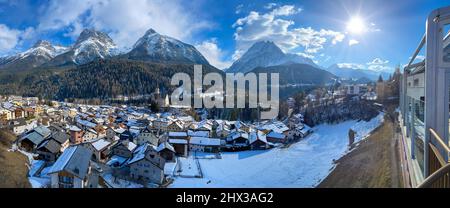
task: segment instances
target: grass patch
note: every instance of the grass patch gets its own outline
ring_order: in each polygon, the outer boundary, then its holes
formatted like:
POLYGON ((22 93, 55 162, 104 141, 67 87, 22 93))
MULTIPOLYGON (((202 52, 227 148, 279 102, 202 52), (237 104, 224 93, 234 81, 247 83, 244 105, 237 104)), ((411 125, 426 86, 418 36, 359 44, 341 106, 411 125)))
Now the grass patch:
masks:
POLYGON ((28 163, 28 159, 25 156, 18 152, 9 152, 8 149, 10 149, 12 142, 16 139, 15 135, 4 129, 0 129, 0 188, 30 188, 31 186, 29 182, 27 177, 28 169, 26 165, 28 163))

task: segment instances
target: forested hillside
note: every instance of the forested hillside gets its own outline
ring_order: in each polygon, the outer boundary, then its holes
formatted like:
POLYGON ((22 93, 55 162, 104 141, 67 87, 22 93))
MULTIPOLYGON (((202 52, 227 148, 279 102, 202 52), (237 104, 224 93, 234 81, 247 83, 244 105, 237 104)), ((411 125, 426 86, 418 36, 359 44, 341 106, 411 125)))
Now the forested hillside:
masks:
POLYGON ((332 83, 334 83, 334 80, 338 78, 331 73, 327 71, 319 69, 313 66, 306 64, 289 63, 291 64, 285 64, 276 66, 264 67, 258 67, 251 71, 255 73, 279 73, 280 80, 280 84, 283 85, 291 84, 292 85, 298 84, 303 85, 322 85, 332 83))
MULTIPOLYGON (((123 95, 127 96, 134 95, 151 94, 159 86, 163 91, 167 91, 171 88, 170 83, 171 76, 178 72, 183 72, 193 75, 193 64, 163 64, 124 60, 112 60, 100 60, 92 62, 88 64, 69 69, 45 69, 21 72, 22 73, 10 73, 4 72, 0 74, 0 91, 4 94, 15 94, 27 96, 38 96, 42 98, 62 100, 66 98, 98 98, 103 99, 115 97, 119 95, 123 95)), ((203 66, 203 73, 214 71, 221 72, 211 66, 203 66)))

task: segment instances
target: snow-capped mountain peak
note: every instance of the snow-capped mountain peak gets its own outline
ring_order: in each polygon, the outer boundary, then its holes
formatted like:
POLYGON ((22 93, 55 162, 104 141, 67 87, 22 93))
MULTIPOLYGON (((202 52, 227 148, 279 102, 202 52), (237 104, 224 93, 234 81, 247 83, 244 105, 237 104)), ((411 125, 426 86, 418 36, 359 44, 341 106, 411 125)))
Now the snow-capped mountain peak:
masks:
POLYGON ((91 29, 84 29, 73 45, 69 47, 57 46, 52 45, 50 42, 43 40, 38 41, 29 49, 13 56, 3 57, 0 58, 0 69, 24 70, 34 68, 38 66, 49 67, 54 67, 70 65, 79 65, 88 63, 97 59, 105 59, 120 55, 120 57, 136 60, 159 62, 191 63, 209 65, 208 61, 204 57, 194 46, 182 42, 174 38, 157 33, 154 29, 149 29, 134 45, 127 54, 120 54, 120 50, 111 38, 105 33, 91 29), (27 59, 24 61, 20 60, 27 59))
POLYGON ((51 48, 53 47, 51 43, 49 41, 43 40, 38 40, 33 46, 32 48, 36 48, 41 47, 51 48))
POLYGON ((25 51, 17 54, 13 56, 2 58, 0 62, 0 68, 18 68, 18 69, 30 67, 36 67, 41 65, 49 61, 58 55, 65 52, 67 49, 66 47, 58 46, 54 46, 49 42, 45 40, 38 40, 32 47, 25 51))
POLYGON ((202 54, 193 46, 171 37, 159 34, 154 29, 149 29, 134 45, 132 50, 128 53, 128 57, 131 59, 148 61, 165 62, 181 62, 190 63, 205 64, 209 64, 202 54))
POLYGON ((239 72, 245 73, 250 71, 258 67, 266 67, 279 65, 287 63, 297 63, 308 64, 319 68, 311 59, 294 54, 287 54, 282 51, 274 42, 270 41, 260 41, 253 44, 239 59, 234 62, 230 68, 225 71, 234 73, 239 72))
POLYGON ((32 55, 39 56, 43 56, 47 58, 47 59, 51 59, 60 54, 66 51, 67 49, 66 47, 58 46, 54 46, 49 42, 45 40, 38 40, 31 48, 24 52, 17 54, 22 58, 32 55))
POLYGON ((73 53, 72 60, 77 64, 82 64, 87 63, 95 59, 100 58, 102 59, 110 57, 117 53, 117 46, 113 41, 107 34, 102 32, 90 29, 86 29, 82 31, 82 32, 72 48, 73 53))

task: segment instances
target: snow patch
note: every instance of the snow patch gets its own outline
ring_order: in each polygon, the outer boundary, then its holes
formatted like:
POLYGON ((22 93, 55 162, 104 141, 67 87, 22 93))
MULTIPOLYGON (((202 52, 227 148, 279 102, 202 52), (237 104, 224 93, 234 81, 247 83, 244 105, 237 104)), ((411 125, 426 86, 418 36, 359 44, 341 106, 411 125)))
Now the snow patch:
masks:
MULTIPOLYGON (((369 133, 379 126, 383 121, 384 114, 381 112, 378 116, 367 122, 352 120, 333 125, 327 124, 320 125, 314 128, 314 133, 298 143, 292 145, 288 148, 275 148, 270 150, 235 152, 227 152, 221 153, 223 159, 209 160, 199 160, 203 178, 192 178, 176 177, 170 187, 178 188, 181 187, 193 187, 197 188, 206 187, 223 187, 227 188, 242 187, 250 188, 267 187, 315 187, 337 166, 334 162, 349 152, 348 141, 348 132, 350 128, 357 132, 355 140, 357 142, 366 138, 369 133)), ((183 174, 192 170, 196 170, 194 160, 190 158, 180 158, 183 174), (186 165, 192 168, 186 170, 186 165)))

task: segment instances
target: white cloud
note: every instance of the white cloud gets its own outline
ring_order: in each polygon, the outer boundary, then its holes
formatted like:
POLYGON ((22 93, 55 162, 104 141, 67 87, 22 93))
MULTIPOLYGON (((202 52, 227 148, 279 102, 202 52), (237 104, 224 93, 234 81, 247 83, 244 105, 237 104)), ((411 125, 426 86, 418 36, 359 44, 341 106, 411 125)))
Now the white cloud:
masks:
POLYGON ((204 41, 201 43, 194 46, 205 56, 205 57, 210 63, 212 65, 220 69, 224 69, 229 67, 232 63, 229 61, 223 61, 224 59, 224 54, 222 50, 218 47, 216 39, 211 39, 209 40, 204 41))
POLYGON ((426 57, 423 55, 418 55, 417 54, 416 59, 421 60, 425 60, 426 57))
POLYGON ((33 27, 30 27, 26 28, 26 29, 22 31, 21 36, 22 39, 31 39, 35 37, 36 36, 36 32, 34 28, 33 27))
MULTIPOLYGON (((416 58, 415 62, 416 61, 421 61, 425 60, 426 57, 423 55, 417 55, 416 58)), ((412 56, 411 55, 408 59, 408 61, 411 60, 412 56)))
POLYGON ((295 14, 302 11, 302 9, 298 8, 298 9, 294 7, 296 6, 290 5, 286 5, 279 7, 272 10, 271 15, 274 16, 287 16, 295 14))
POLYGON ((15 48, 19 41, 20 37, 21 31, 13 29, 10 29, 7 25, 1 24, 0 25, 0 54, 2 54, 8 52, 12 49, 15 48))
POLYGON ((358 69, 364 69, 365 67, 364 65, 355 63, 339 63, 337 64, 339 68, 343 68, 358 69))
POLYGON ((242 4, 238 4, 240 5, 236 6, 235 14, 236 12, 236 14, 240 14, 242 11, 244 5, 242 4))
POLYGON ((389 66, 371 65, 373 66, 369 66, 368 69, 374 71, 378 72, 385 71, 393 71, 393 68, 389 66))
POLYGON ((300 52, 299 53, 295 53, 298 55, 306 58, 313 59, 316 57, 314 55, 300 52))
POLYGON ((277 5, 276 3, 269 3, 265 5, 264 8, 267 9, 271 9, 277 5))
POLYGON ((367 65, 384 65, 389 63, 389 61, 381 59, 382 58, 376 58, 371 61, 372 62, 367 63, 367 65))
POLYGON ((359 41, 355 40, 356 39, 351 39, 350 41, 349 39, 348 45, 351 46, 358 44, 359 44, 359 41))
POLYGON ((373 71, 381 72, 379 71, 392 71, 395 69, 387 64, 389 64, 389 62, 388 60, 384 60, 380 58, 375 58, 370 62, 365 65, 369 66, 366 68, 373 71))
POLYGON ((301 47, 304 49, 303 53, 313 54, 323 49, 326 43, 335 44, 343 41, 345 37, 343 33, 326 29, 316 30, 310 27, 303 27, 291 28, 295 23, 294 21, 285 19, 287 17, 303 11, 292 5, 286 5, 277 7, 266 13, 261 13, 256 11, 252 11, 246 16, 237 20, 233 25, 235 29, 234 37, 236 41, 236 50, 233 56, 234 60, 242 55, 253 43, 264 40, 273 41, 284 51, 289 51, 296 48, 301 47))
POLYGON ((370 23, 370 25, 368 29, 370 32, 380 32, 381 30, 381 29, 377 27, 375 23, 370 23))
POLYGON ((0 24, 0 55, 6 55, 14 51, 18 46, 22 45, 24 40, 26 40, 31 39, 34 35, 34 29, 31 27, 27 28, 24 30, 20 30, 11 28, 4 24, 0 24))
POLYGON ((389 66, 383 65, 372 65, 368 66, 369 71, 370 70, 379 72, 384 71, 393 71, 393 68, 389 66))
POLYGON ((387 64, 389 64, 389 62, 388 60, 384 60, 380 58, 376 58, 372 60, 372 61, 365 64, 351 63, 342 63, 336 64, 341 68, 346 68, 359 69, 363 69, 370 70, 378 72, 391 72, 395 69, 387 64))
POLYGON ((121 47, 132 46, 138 38, 144 34, 147 29, 152 28, 163 34, 186 41, 190 39, 193 33, 201 29, 211 27, 211 23, 198 19, 192 11, 182 7, 178 0, 167 1, 159 0, 89 0, 85 1, 71 0, 65 1, 52 1, 43 10, 44 15, 40 18, 40 24, 38 28, 40 31, 55 30, 59 30, 63 29, 67 35, 74 38, 77 37, 83 28, 93 28, 107 32, 115 41, 121 47))

